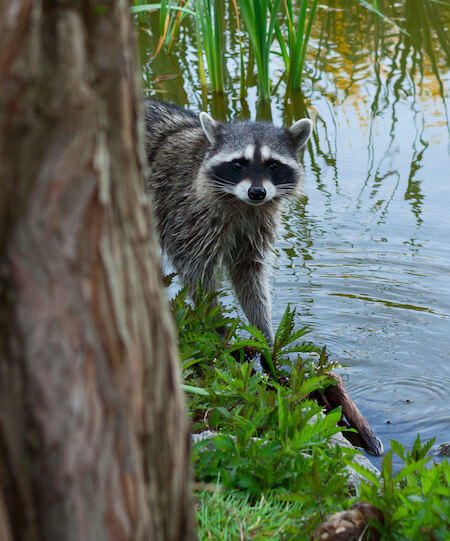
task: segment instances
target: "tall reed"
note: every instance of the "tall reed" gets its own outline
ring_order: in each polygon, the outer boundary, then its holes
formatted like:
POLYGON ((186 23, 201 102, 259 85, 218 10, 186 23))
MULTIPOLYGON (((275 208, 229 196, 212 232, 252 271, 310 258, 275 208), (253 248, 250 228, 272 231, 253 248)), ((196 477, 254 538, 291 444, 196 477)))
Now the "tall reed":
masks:
MULTIPOLYGON (((272 47, 275 36, 279 45, 286 72, 283 77, 286 81, 288 90, 300 89, 308 44, 319 0, 271 0, 231 0, 235 13, 239 35, 241 96, 245 94, 244 58, 245 52, 245 40, 242 36, 240 21, 241 16, 247 33, 250 47, 250 56, 256 64, 257 80, 259 97, 264 100, 270 98, 272 89, 269 73, 269 64, 273 54, 272 47)), ((158 3, 144 3, 144 0, 134 0, 135 5, 130 8, 133 13, 159 10, 159 20, 160 34, 154 57, 165 43, 169 51, 183 18, 188 14, 194 17, 195 21, 200 80, 202 87, 208 87, 215 92, 224 92, 225 59, 224 18, 223 10, 226 3, 222 0, 163 0, 158 3)), ((383 2, 379 0, 353 0, 358 3, 407 35, 408 33, 385 14, 380 11, 383 2)), ((444 0, 428 0, 424 3, 433 2, 447 4, 444 0)), ((251 70, 253 66, 247 66, 247 70, 251 70)))
POLYGON ((155 58, 164 44, 168 45, 170 51, 170 46, 173 42, 179 26, 183 19, 188 14, 194 16, 195 12, 188 7, 192 0, 180 0, 178 4, 174 4, 171 0, 163 0, 159 3, 147 3, 140 0, 135 0, 135 5, 130 8, 131 13, 140 13, 159 10, 159 39, 154 56, 155 58))
POLYGON ((268 99, 271 93, 269 71, 269 62, 271 49, 276 27, 279 8, 281 0, 274 0, 271 2, 268 0, 238 0, 238 4, 248 33, 256 64, 258 77, 258 86, 260 98, 264 99, 268 99))
POLYGON ((223 24, 223 15, 221 7, 224 3, 219 0, 195 0, 195 14, 198 52, 201 83, 204 87, 206 83, 205 71, 203 61, 202 50, 204 50, 207 64, 211 90, 218 92, 223 92, 224 88, 224 61, 223 38, 224 31, 223 24))
POLYGON ((287 74, 287 86, 292 90, 300 88, 307 47, 316 11, 318 0, 301 0, 299 15, 295 21, 292 0, 285 0, 284 4, 287 20, 287 44, 278 22, 275 28, 277 39, 279 43, 287 74), (308 15, 308 7, 309 9, 309 18, 308 15))

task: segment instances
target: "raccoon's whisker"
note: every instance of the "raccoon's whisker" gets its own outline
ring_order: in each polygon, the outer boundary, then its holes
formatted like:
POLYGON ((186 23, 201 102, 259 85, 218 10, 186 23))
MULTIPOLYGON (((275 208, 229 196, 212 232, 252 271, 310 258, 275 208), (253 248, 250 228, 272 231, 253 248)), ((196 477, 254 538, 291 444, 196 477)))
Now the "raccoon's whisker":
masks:
POLYGON ((276 184, 276 188, 294 188, 294 185, 291 183, 279 183, 281 184, 276 184))
POLYGON ((215 193, 219 194, 217 195, 217 199, 223 199, 230 195, 230 193, 228 192, 224 192, 220 191, 215 193))
POLYGON ((228 195, 230 192, 229 190, 225 189, 221 186, 216 186, 212 185, 211 187, 211 191, 215 193, 219 197, 228 195))
POLYGON ((214 193, 219 194, 228 194, 232 193, 232 190, 223 186, 224 185, 212 185, 210 188, 214 193))
POLYGON ((217 186, 211 186, 212 190, 216 195, 217 193, 217 198, 224 198, 229 195, 232 194, 232 191, 223 187, 224 186, 215 187, 217 186))
POLYGON ((221 190, 228 188, 222 183, 220 183, 216 181, 211 181, 211 187, 214 189, 218 191, 218 190, 223 189, 221 190))
POLYGON ((228 185, 231 183, 226 179, 218 176, 219 175, 213 175, 215 176, 211 179, 212 181, 212 182, 228 185))

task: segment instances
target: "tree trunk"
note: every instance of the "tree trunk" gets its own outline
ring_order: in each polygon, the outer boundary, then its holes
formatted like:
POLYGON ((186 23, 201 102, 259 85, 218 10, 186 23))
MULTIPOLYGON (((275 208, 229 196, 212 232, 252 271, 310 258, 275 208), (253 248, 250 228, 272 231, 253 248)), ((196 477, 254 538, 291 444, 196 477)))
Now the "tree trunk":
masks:
POLYGON ((128 0, 0 0, 0 287, 0 538, 17 541, 154 540, 195 540, 193 509, 189 487, 189 438, 174 333, 160 279, 159 266, 153 235, 154 224, 144 191, 145 162, 140 122, 141 111, 134 57, 134 42, 128 0))

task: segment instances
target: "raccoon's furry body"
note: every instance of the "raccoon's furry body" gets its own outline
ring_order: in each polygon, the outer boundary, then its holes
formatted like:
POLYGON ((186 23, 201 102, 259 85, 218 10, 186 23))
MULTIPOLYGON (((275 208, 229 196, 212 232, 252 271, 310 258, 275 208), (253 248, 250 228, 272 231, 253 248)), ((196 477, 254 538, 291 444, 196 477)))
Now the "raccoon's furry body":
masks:
POLYGON ((302 183, 302 169, 298 162, 298 155, 308 139, 311 129, 310 120, 298 121, 291 129, 277 128, 267 123, 238 122, 229 124, 216 122, 204 112, 199 117, 191 112, 156 100, 146 100, 146 150, 150 167, 148 187, 153 197, 161 245, 184 282, 194 295, 199 279, 207 290, 214 290, 217 268, 221 263, 226 267, 241 305, 250 322, 258 327, 272 341, 271 304, 268 277, 268 259, 271 254, 282 203, 288 195, 299 194, 302 183))

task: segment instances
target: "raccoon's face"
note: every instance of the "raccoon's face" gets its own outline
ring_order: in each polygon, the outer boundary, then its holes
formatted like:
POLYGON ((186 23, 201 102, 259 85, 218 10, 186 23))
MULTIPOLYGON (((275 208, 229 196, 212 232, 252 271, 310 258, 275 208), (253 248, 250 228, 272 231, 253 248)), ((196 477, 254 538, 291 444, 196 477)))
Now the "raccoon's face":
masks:
POLYGON ((261 205, 269 201, 300 192, 302 181, 302 168, 299 162, 299 156, 311 134, 312 122, 308 119, 303 119, 296 122, 289 128, 278 128, 270 124, 249 122, 219 123, 203 112, 200 116, 201 125, 210 143, 210 148, 201 167, 199 178, 201 191, 213 192, 219 197, 227 194, 254 206, 261 205))

